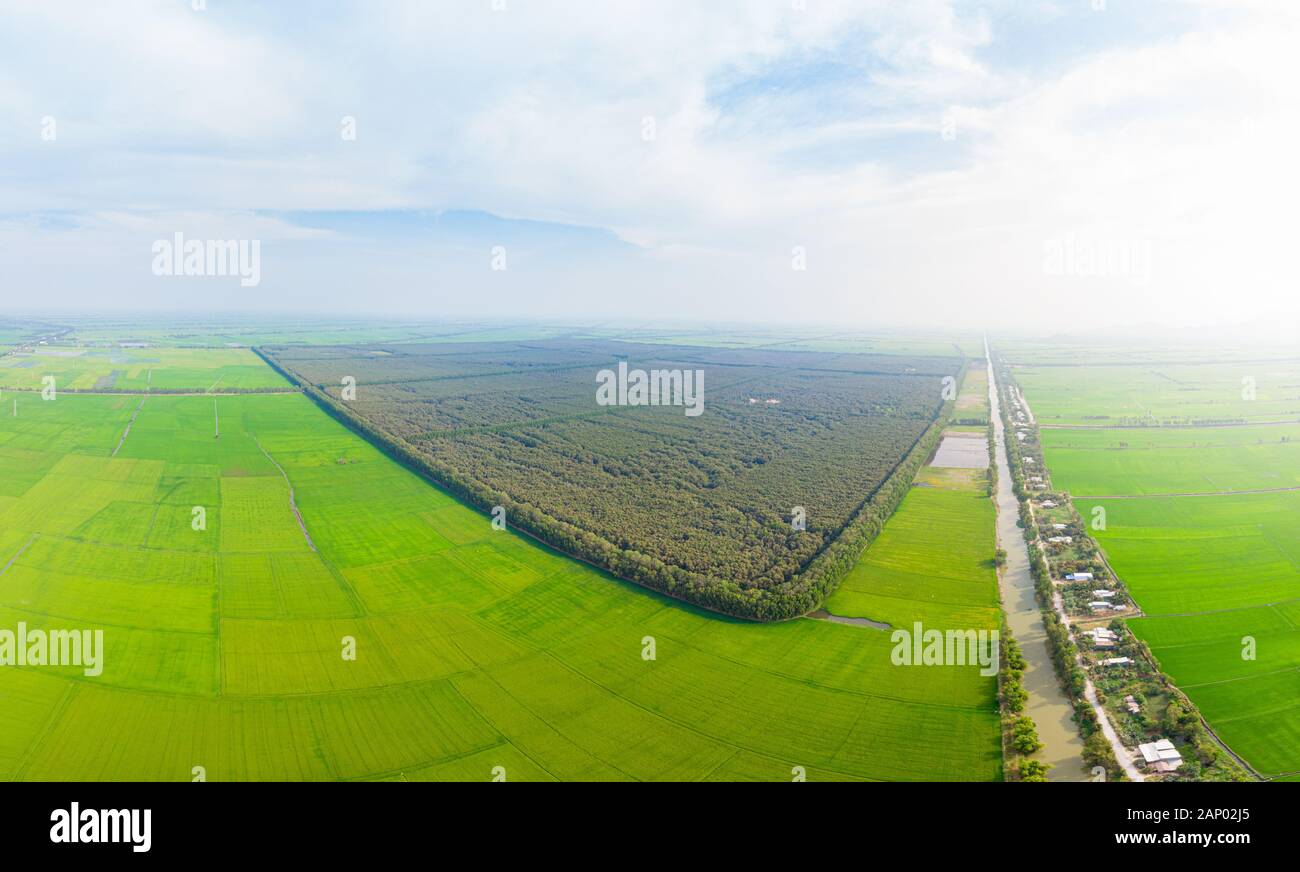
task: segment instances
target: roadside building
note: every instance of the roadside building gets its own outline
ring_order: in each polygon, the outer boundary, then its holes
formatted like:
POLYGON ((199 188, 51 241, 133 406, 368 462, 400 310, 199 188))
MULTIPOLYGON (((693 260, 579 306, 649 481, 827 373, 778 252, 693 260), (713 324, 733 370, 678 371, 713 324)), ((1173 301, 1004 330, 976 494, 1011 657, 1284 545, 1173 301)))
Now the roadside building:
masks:
POLYGON ((1157 772, 1173 772, 1183 764, 1181 755, 1170 740, 1166 738, 1154 742, 1141 744, 1138 749, 1147 767, 1157 772))
POLYGON ((1085 635, 1092 637, 1094 648, 1112 648, 1118 643, 1118 636, 1112 631, 1106 628, 1096 628, 1085 632, 1085 635))

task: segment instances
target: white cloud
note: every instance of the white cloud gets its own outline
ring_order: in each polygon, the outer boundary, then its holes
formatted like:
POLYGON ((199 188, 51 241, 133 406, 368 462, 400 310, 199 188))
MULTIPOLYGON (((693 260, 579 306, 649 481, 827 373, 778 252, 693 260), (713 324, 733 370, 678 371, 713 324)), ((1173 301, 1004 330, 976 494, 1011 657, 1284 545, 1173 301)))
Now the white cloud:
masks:
MULTIPOLYGON (((621 2, 596 5, 510 0, 504 13, 479 3, 388 2, 301 11, 211 0, 205 13, 181 3, 0 3, 10 32, 0 54, 0 101, 9 122, 0 159, 22 171, 0 173, 0 199, 14 212, 61 209, 116 216, 230 213, 246 225, 253 210, 469 208, 511 217, 611 228, 649 256, 617 267, 581 267, 583 282, 565 286, 570 309, 590 308, 605 285, 669 283, 701 317, 724 317, 740 309, 752 317, 981 321, 1014 299, 1022 318, 1050 322, 1069 306, 1072 324, 1115 317, 1213 319, 1297 304, 1287 290, 1290 215, 1297 190, 1296 11, 1286 4, 1206 2, 1161 7, 1180 28, 1154 34, 1126 32, 1120 4, 1081 24, 1074 4, 828 2, 724 4, 621 2), (1063 235, 1152 245, 1152 272, 1145 287, 1104 277, 1044 275, 1043 244, 1063 235), (45 113, 60 117, 57 143, 40 141, 36 121, 45 113), (794 244, 809 248, 809 270, 797 275, 787 265, 794 244), (356 142, 338 135, 343 115, 356 117, 356 142), (1084 44, 1082 26, 1111 30, 1084 44), (945 118, 955 122, 955 140, 940 137, 945 118), (643 139, 645 117, 653 117, 654 139, 643 139)), ((40 227, 24 229, 23 244, 64 244, 70 237, 40 227)))

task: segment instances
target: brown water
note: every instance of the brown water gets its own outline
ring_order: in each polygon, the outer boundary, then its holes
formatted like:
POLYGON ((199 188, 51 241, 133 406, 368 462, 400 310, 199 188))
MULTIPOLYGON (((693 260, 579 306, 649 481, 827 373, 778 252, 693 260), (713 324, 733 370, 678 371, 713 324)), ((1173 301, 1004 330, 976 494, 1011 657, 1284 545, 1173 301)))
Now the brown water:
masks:
POLYGON ((1027 663, 1022 682, 1030 695, 1024 712, 1034 720, 1043 747, 1033 758, 1052 765, 1048 780, 1068 782, 1091 780, 1082 759, 1083 744, 1073 720, 1073 707, 1059 684, 1046 644, 1046 634, 1029 569, 1028 546, 1017 523, 1019 512, 1017 500, 1013 492, 995 379, 991 359, 988 365, 991 411, 996 437, 995 461, 998 469, 997 506, 997 538, 999 546, 1007 552, 1006 564, 1000 575, 1001 595, 1009 629, 1021 648, 1027 663))

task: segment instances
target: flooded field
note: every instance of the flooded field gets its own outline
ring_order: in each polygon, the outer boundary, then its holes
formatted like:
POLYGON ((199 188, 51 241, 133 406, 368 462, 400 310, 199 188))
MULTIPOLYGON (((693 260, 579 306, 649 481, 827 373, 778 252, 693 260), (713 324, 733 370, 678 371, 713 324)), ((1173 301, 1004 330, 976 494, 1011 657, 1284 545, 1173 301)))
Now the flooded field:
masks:
POLYGON ((989 454, 984 434, 964 433, 948 433, 944 437, 931 464, 935 467, 944 468, 984 469, 989 466, 989 454))

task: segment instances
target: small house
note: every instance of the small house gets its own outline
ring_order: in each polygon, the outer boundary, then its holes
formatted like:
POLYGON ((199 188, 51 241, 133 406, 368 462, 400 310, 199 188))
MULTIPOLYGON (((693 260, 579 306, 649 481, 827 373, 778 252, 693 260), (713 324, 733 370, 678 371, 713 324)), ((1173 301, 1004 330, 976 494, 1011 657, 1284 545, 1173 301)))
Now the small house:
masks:
POLYGON ((1168 738, 1149 743, 1140 744, 1138 749, 1147 767, 1157 772, 1173 772, 1182 765, 1181 755, 1168 738))

